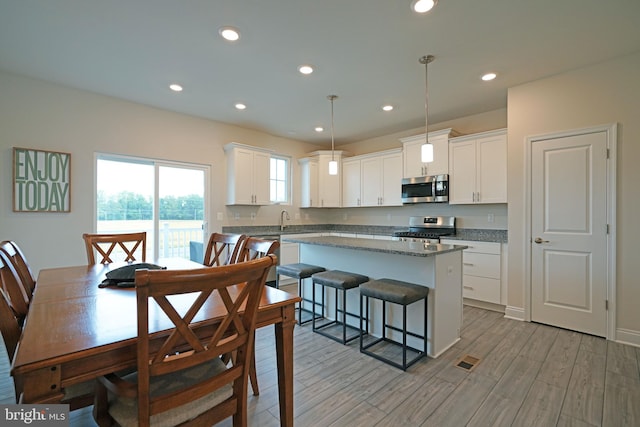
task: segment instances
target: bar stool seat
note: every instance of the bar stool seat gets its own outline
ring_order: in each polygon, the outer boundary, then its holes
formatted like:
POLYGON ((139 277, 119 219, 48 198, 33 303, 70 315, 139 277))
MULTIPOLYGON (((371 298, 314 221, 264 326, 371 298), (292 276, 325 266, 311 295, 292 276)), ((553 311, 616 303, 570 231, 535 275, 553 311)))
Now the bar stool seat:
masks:
POLYGON ((309 313, 313 313, 313 317, 322 318, 322 316, 315 313, 315 305, 313 305, 311 310, 304 308, 303 303, 305 302, 312 303, 312 300, 304 298, 303 280, 311 277, 313 274, 325 271, 327 270, 323 267, 304 263, 294 263, 290 264, 280 265, 276 267, 276 287, 279 288, 279 276, 281 275, 294 278, 298 280, 298 294, 302 299, 298 304, 298 324, 301 325, 310 322, 312 318, 303 321, 302 318, 303 312, 309 313))
POLYGON ((383 278, 369 281, 360 285, 360 328, 362 332, 360 338, 360 352, 368 355, 405 371, 410 366, 427 354, 427 315, 429 287, 388 278, 383 278), (364 345, 364 332, 368 332, 369 306, 369 298, 377 299, 382 301, 382 337, 374 340, 364 345), (424 334, 420 335, 408 331, 407 324, 407 306, 424 299, 424 334), (386 308, 386 302, 401 305, 403 309, 402 330, 387 323, 386 308), (402 348, 402 364, 388 357, 375 352, 370 348, 384 342, 402 348), (417 349, 407 345, 407 334, 423 340, 423 349, 417 349), (402 332, 402 343, 393 340, 386 335, 387 328, 402 332), (407 361, 407 349, 417 354, 407 361), (364 301, 365 297, 367 302, 366 307, 366 315, 364 315, 364 301), (363 322, 367 323, 363 331, 363 322))
POLYGON ((335 303, 334 320, 328 321, 320 325, 316 325, 316 318, 313 319, 313 331, 343 344, 347 343, 358 338, 361 334, 361 329, 347 324, 346 317, 347 315, 358 318, 358 314, 347 312, 346 290, 359 288, 359 285, 369 280, 368 276, 337 270, 331 270, 323 272, 312 274, 313 287, 312 290, 313 297, 312 298, 313 306, 316 307, 315 294, 315 284, 322 285, 322 303, 320 304, 323 314, 325 309, 324 298, 324 287, 330 287, 335 289, 335 303), (340 337, 330 333, 325 329, 336 325, 342 327, 342 336, 340 337), (355 330, 358 333, 347 338, 347 329, 355 330), (342 297, 342 308, 339 308, 339 302, 338 291, 341 291, 342 297), (343 314, 340 321, 339 313, 343 314))

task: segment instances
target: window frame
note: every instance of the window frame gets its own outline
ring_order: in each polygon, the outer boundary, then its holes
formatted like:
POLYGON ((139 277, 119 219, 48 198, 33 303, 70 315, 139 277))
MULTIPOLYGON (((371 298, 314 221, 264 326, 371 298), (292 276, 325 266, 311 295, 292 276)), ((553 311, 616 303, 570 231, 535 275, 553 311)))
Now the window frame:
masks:
POLYGON ((271 153, 270 158, 270 171, 269 182, 270 194, 269 198, 272 205, 292 205, 292 166, 291 157, 289 156, 275 153, 271 153), (272 173, 272 163, 271 163, 273 159, 277 160, 281 160, 285 162, 285 178, 284 182, 285 190, 285 201, 280 201, 274 200, 271 191, 272 183, 273 181, 280 182, 283 180, 274 179, 271 177, 272 173))

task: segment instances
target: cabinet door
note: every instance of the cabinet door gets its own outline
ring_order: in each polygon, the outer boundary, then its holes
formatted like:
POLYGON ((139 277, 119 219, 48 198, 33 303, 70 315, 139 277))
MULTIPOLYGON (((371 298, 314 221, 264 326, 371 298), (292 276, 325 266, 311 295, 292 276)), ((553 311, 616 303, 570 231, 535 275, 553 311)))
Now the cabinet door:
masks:
POLYGON ((400 153, 391 155, 382 157, 382 201, 382 205, 387 206, 402 206, 401 192, 402 170, 402 157, 400 153))
POLYGON ((362 206, 377 206, 381 204, 382 188, 382 179, 381 164, 382 162, 380 157, 374 157, 370 158, 362 159, 361 163, 362 183, 362 206))
POLYGON ((234 188, 230 188, 229 191, 233 191, 236 195, 233 199, 233 203, 238 204, 253 204, 253 184, 254 180, 253 169, 253 157, 254 153, 252 151, 238 148, 234 153, 234 160, 233 171, 235 179, 234 188))
POLYGON ((301 164, 301 204, 301 208, 318 207, 318 162, 309 160, 301 164))
POLYGON ((475 140, 459 142, 449 144, 449 204, 471 204, 475 202, 476 163, 475 140))
MULTIPOLYGON (((269 153, 255 152, 253 154, 253 186, 254 204, 262 205, 266 205, 270 204, 270 157, 269 153)), ((241 170, 241 173, 250 173, 250 171, 241 170)))
POLYGON ((324 155, 319 156, 318 169, 319 184, 318 188, 319 196, 319 207, 341 207, 341 159, 336 156, 335 158, 338 163, 338 175, 331 175, 328 173, 329 169, 329 162, 331 159, 331 155, 324 155))
POLYGON ((409 178, 427 175, 424 169, 424 163, 421 162, 421 148, 422 142, 418 141, 403 144, 404 173, 403 178, 409 178))
POLYGON ((506 135, 499 135, 490 137, 478 139, 476 143, 477 170, 476 177, 476 202, 483 203, 507 203, 507 142, 506 135))
POLYGON ((360 160, 345 160, 342 164, 343 168, 342 172, 343 184, 343 192, 342 207, 355 207, 360 206, 361 200, 361 164, 360 160))
POLYGON ((434 150, 434 158, 433 162, 424 164, 426 168, 426 175, 434 175, 449 174, 449 154, 448 139, 447 135, 442 135, 440 136, 429 139, 433 146, 434 150))

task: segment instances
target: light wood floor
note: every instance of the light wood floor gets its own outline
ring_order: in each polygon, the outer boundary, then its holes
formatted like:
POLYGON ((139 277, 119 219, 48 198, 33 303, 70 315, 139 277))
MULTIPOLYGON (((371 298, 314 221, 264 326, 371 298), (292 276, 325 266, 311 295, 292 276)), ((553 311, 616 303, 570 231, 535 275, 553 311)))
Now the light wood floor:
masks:
MULTIPOLYGON (((508 320, 498 313, 465 306, 462 340, 438 359, 424 359, 404 372, 359 353, 357 341, 344 346, 312 332, 310 324, 295 328, 295 421, 297 426, 609 426, 640 426, 640 349, 573 332, 542 325, 508 320), (470 373, 453 365, 466 354, 482 359, 470 373)), ((279 426, 273 330, 266 328, 258 331, 256 345, 260 396, 249 396, 250 426, 279 426)), ((0 361, 0 403, 13 403, 13 386, 4 349, 0 361)), ((72 412, 71 426, 93 426, 90 408, 72 412)), ((228 420, 223 426, 232 426, 228 420)))

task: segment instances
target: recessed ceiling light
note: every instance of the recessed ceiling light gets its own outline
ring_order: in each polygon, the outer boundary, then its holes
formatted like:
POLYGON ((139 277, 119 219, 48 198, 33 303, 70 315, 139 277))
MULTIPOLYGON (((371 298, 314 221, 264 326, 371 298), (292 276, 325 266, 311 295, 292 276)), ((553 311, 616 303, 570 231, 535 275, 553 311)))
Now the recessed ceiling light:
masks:
POLYGON ((323 132, 324 130, 324 128, 320 126, 316 126, 318 127, 315 127, 315 131, 318 132, 323 132))
POLYGON ((180 92, 184 89, 183 88, 181 85, 177 84, 170 84, 169 87, 172 91, 176 92, 180 92))
POLYGON ((235 106, 235 108, 239 110, 243 110, 246 109, 246 105, 242 103, 236 103, 235 106))
POLYGON ((489 73, 485 74, 480 78, 484 81, 490 81, 496 78, 498 76, 494 73, 489 73))
POLYGON ((229 41, 236 41, 240 38, 240 34, 238 30, 233 27, 228 26, 220 28, 219 33, 223 38, 229 41))
POLYGON ((413 0, 411 4, 411 9, 417 13, 425 13, 429 11, 437 4, 437 0, 413 0))
POLYGON ((394 109, 393 105, 384 105, 382 108, 383 111, 392 111, 394 109))
POLYGON ((301 65, 298 69, 300 73, 305 74, 303 75, 308 75, 312 73, 314 71, 312 66, 308 65, 301 65))

